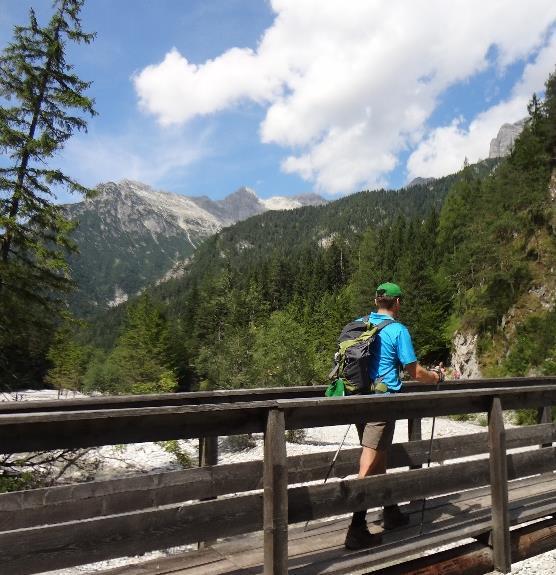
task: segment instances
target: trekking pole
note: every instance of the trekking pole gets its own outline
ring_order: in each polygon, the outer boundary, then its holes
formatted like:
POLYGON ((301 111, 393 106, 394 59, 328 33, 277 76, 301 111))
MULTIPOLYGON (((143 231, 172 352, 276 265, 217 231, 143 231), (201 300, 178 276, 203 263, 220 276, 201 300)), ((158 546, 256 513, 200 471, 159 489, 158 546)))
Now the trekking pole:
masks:
MULTIPOLYGON (((434 415, 432 422, 431 436, 429 442, 427 462, 427 469, 430 468, 431 461, 432 457, 432 448, 434 436, 435 424, 436 417, 434 415)), ((420 524, 419 535, 422 535, 423 531, 424 520, 424 516, 426 504, 426 497, 423 497, 421 512, 421 517, 420 524)), ((439 379, 435 389, 435 391, 439 391, 440 384, 443 379, 441 369, 441 367, 438 371, 439 375, 439 379)))
MULTIPOLYGON (((327 473, 324 480, 323 485, 326 483, 331 473, 340 452, 347 437, 349 431, 351 427, 351 424, 349 424, 344 435, 342 440, 334 456, 330 465, 327 473)), ((309 519, 305 525, 304 530, 305 532, 307 528, 310 521, 309 519)))

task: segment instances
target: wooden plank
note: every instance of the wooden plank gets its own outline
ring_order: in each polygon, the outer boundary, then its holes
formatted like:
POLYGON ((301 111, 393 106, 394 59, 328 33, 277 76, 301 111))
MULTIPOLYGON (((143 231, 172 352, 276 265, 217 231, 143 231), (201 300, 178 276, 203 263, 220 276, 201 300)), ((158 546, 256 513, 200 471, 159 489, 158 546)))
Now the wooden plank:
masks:
MULTIPOLYGON (((229 573, 233 571, 235 566, 230 560, 210 548, 206 548, 201 551, 188 551, 180 553, 170 557, 161 557, 154 559, 145 561, 132 565, 126 565, 102 571, 102 575, 161 575, 197 572, 200 572, 204 575, 214 575, 218 573, 229 573)), ((88 575, 98 575, 98 571, 92 571, 88 575)))
MULTIPOLYGON (((537 424, 552 424, 552 405, 548 405, 538 408, 537 413, 537 424)), ((552 441, 548 443, 542 443, 539 447, 549 447, 552 445, 552 441)))
MULTIPOLYGON (((199 439, 199 467, 214 466, 218 464, 218 437, 205 437, 199 439)), ((200 549, 206 546, 210 546, 217 541, 212 537, 203 541, 199 541, 198 548, 200 549)), ((201 501, 216 499, 215 495, 209 495, 209 496, 201 498, 201 501)))
MULTIPOLYGON (((319 572, 325 558, 323 551, 330 552, 331 561, 339 561, 341 566, 346 554, 341 547, 348 520, 343 519, 313 524, 309 532, 304 531, 303 526, 290 528, 290 572, 298 573, 297 567, 303 568, 304 564, 312 564, 312 573, 319 572)), ((256 566, 261 566, 261 560, 263 544, 260 533, 231 539, 217 544, 215 548, 219 556, 236 565, 237 569, 229 569, 236 575, 256 566)), ((160 570, 153 569, 159 564, 152 561, 144 564, 144 571, 140 571, 138 567, 128 567, 130 574, 123 568, 109 571, 106 575, 156 575, 170 572, 182 575, 207 575, 213 571, 205 568, 203 563, 199 562, 197 568, 191 559, 199 557, 197 551, 180 555, 184 562, 183 571, 179 569, 180 562, 178 557, 160 560, 160 570)), ((477 505, 488 505, 489 499, 488 488, 480 488, 469 492, 442 497, 432 501, 426 517, 427 522, 441 514, 439 506, 444 506, 450 516, 452 508, 459 505, 463 497, 472 513, 476 513, 477 505)), ((552 494, 552 505, 555 506, 554 492, 547 487, 548 477, 542 479, 543 485, 535 485, 532 477, 512 483, 512 491, 519 492, 533 487, 541 493, 547 490, 547 496, 552 494)), ((387 543, 395 550, 397 542, 409 537, 406 532, 389 533, 387 543)), ((490 529, 490 515, 488 509, 482 509, 482 529, 490 529)), ((556 479, 552 475, 551 480, 552 487, 556 489, 556 479)), ((451 523, 444 521, 444 525, 454 527, 455 518, 451 523)), ((512 525, 516 519, 512 514, 512 525)), ((459 518, 465 518, 462 513, 459 518)), ((519 502, 514 502, 517 507, 519 502)))
POLYGON ((508 475, 505 436, 505 432, 501 402, 498 397, 494 397, 488 418, 489 432, 490 467, 490 476, 492 507, 492 534, 493 562, 495 569, 503 573, 509 573, 511 569, 511 556, 508 503, 508 475))
MULTIPOLYGON (((107 396, 41 401, 0 402, 0 413, 19 413, 116 409, 147 407, 193 405, 242 402, 251 400, 262 401, 291 398, 320 397, 324 396, 326 386, 295 386, 297 387, 261 388, 237 390, 220 390, 204 392, 190 392, 163 394, 107 396)), ((496 378, 449 380, 442 384, 442 390, 481 389, 493 389, 503 387, 524 387, 540 385, 556 385, 556 377, 550 376, 540 377, 496 378)), ((419 393, 432 391, 433 386, 410 381, 404 383, 403 391, 419 393)))
POLYGON ((0 414, 0 452, 5 453, 51 449, 85 447, 104 445, 208 436, 228 435, 232 429, 236 434, 263 431, 268 409, 276 406, 275 402, 250 402, 246 403, 194 406, 162 407, 112 410, 19 414, 0 414))
MULTIPOLYGON (((321 572, 325 559, 330 558, 330 573, 343 572, 337 569, 343 565, 344 558, 356 555, 372 556, 385 547, 375 547, 371 550, 358 552, 351 554, 343 550, 343 540, 349 519, 317 523, 306 533, 301 525, 290 530, 290 572, 298 574, 300 569, 307 564, 307 574, 321 572)), ((427 533, 431 533, 437 527, 443 531, 437 540, 447 536, 447 529, 455 530, 457 525, 474 517, 478 532, 490 529, 489 487, 458 494, 454 494, 433 500, 424 520, 429 524, 435 518, 435 525, 428 526, 427 533), (459 506, 462 498, 467 501, 468 513, 463 510, 455 517, 451 518, 455 506, 459 506), (450 520, 442 520, 440 524, 436 525, 437 518, 446 516, 446 512, 450 520), (478 504, 483 506, 479 518, 477 510, 478 504), (480 499, 476 497, 478 492, 480 499)), ((249 543, 244 547, 244 538, 240 542, 240 551, 235 552, 237 545, 234 541, 218 544, 217 549, 225 555, 229 556, 242 567, 254 565, 257 555, 257 536, 249 536, 249 543)), ((416 524, 413 520, 413 527, 383 534, 388 550, 381 557, 383 562, 391 561, 400 542, 409 539, 416 545, 415 534, 416 524)), ((533 485, 532 477, 515 483, 516 491, 533 485)), ((525 519, 532 519, 542 516, 551 509, 544 508, 525 519)), ((556 508, 556 501, 553 491, 548 493, 551 497, 552 509, 556 508)), ((407 546, 399 557, 404 560, 408 551, 407 546)), ((424 551, 428 546, 423 546, 417 553, 424 551)), ((556 489, 556 482, 553 476, 552 485, 556 489)), ((541 486, 539 491, 545 491, 546 487, 541 486)), ((369 521, 374 519, 372 512, 369 521)), ((521 503, 515 502, 516 507, 521 503)))
POLYGON ((157 509, 65 523, 57 525, 14 530, 0 533, 0 562, 3 570, 11 575, 23 575, 98 561, 111 558, 139 554, 148 551, 192 543, 201 538, 230 536, 262 529, 262 495, 247 495, 238 497, 185 505, 173 505, 157 509))
POLYGON ((533 386, 529 388, 502 388, 494 390, 466 390, 390 395, 358 396, 305 400, 280 400, 276 402, 285 412, 288 429, 336 425, 373 420, 379 418, 387 410, 390 417, 397 419, 438 416, 466 413, 488 412, 493 395, 500 397, 504 409, 513 409, 551 404, 556 394, 556 388, 552 386, 533 386))
POLYGON ((268 419, 264 441, 264 517, 263 521, 264 529, 264 575, 287 575, 288 569, 288 497, 287 464, 284 412, 278 410, 271 410, 268 415, 268 419))
MULTIPOLYGON (((328 553, 318 553, 300 558, 293 565, 293 572, 297 575, 312 575, 317 572, 321 575, 363 574, 394 562, 403 562, 421 556, 425 551, 448 544, 457 542, 463 539, 476 536, 490 528, 490 514, 488 508, 474 512, 462 519, 457 519, 443 522, 432 531, 427 532, 420 537, 411 536, 406 529, 401 539, 395 532, 383 535, 384 543, 371 549, 357 552, 346 552, 340 548, 333 549, 328 553)), ((556 504, 553 500, 552 509, 556 509, 556 504)))
MULTIPOLYGON (((408 471, 402 473, 340 481, 323 485, 295 487, 289 490, 290 502, 290 523, 300 522, 333 515, 402 502, 407 500, 444 494, 488 484, 490 480, 490 463, 488 459, 479 460, 408 471)), ((511 479, 554 470, 556 466, 556 447, 508 455, 508 477, 511 479)))
POLYGON ((395 419, 488 411, 494 393, 501 398, 504 409, 545 405, 556 403, 556 386, 533 386, 526 389, 501 388, 496 390, 466 390, 403 394, 391 396, 361 396, 338 398, 299 399, 212 405, 144 408, 113 410, 10 414, 0 414, 0 453, 7 453, 62 448, 69 448, 206 436, 227 435, 233 429, 236 434, 264 431, 268 409, 284 409, 287 429, 291 429, 369 421, 380 417, 386 410, 395 419))
MULTIPOLYGON (((375 571, 375 575, 408 575, 418 573, 422 575, 431 575, 441 573, 445 575, 473 575, 486 574, 494 569, 491 554, 488 549, 478 543, 472 543, 463 546, 433 554, 428 556, 375 571)), ((520 528, 511 533, 512 554, 520 561, 547 551, 554 548, 556 544, 556 521, 551 518, 540 523, 520 528)))
MULTIPOLYGON (((258 461, 205 467, 156 474, 152 473, 124 478, 0 494, 0 531, 42 524, 76 520, 102 515, 110 515, 207 497, 212 497, 262 488, 262 462, 258 461)), ((432 461, 444 461, 486 452, 488 448, 488 433, 478 433, 462 436, 441 438, 433 440, 432 461)), ((327 471, 334 451, 288 457, 288 483, 293 484, 322 479, 327 471)), ((556 434, 556 424, 543 424, 506 430, 508 449, 550 442, 556 434)), ((417 442, 394 444, 389 453, 388 464, 389 468, 421 464, 427 458, 428 440, 417 442)), ((336 478, 355 474, 360 453, 360 447, 340 452, 332 473, 336 478)))
POLYGON ((295 387, 216 390, 205 392, 190 392, 135 395, 106 396, 42 401, 20 401, 16 402, 0 401, 0 413, 21 413, 118 409, 165 406, 178 406, 228 403, 251 401, 272 401, 278 399, 314 397, 323 397, 327 386, 295 386, 295 387))
MULTIPOLYGON (((422 422, 421 418, 414 418, 408 420, 408 441, 418 441, 422 440, 422 422)), ((416 469, 422 467, 422 462, 417 464, 411 464, 409 469, 416 469)))
POLYGON ((101 515, 112 515, 175 503, 231 493, 262 489, 262 464, 259 460, 237 464, 222 465, 163 473, 153 473, 117 479, 0 494, 0 530, 28 527, 28 526, 90 518, 101 515))

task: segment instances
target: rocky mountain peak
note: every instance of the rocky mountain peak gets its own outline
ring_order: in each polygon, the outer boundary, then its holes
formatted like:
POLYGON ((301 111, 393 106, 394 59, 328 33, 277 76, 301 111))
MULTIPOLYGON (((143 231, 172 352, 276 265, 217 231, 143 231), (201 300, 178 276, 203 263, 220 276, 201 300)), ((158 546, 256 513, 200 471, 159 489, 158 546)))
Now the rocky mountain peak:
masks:
POLYGON ((503 124, 499 130, 498 135, 491 140, 489 154, 489 158, 499 158, 509 155, 513 147, 514 142, 521 133, 526 123, 526 117, 513 124, 507 123, 503 124))
POLYGON ((288 209, 308 204, 321 204, 326 202, 317 194, 291 198, 277 197, 262 201, 252 189, 243 186, 222 200, 212 200, 205 196, 187 196, 156 190, 146 184, 128 179, 117 182, 108 182, 97 185, 97 195, 85 201, 65 206, 68 216, 79 223, 73 236, 80 249, 80 254, 71 258, 72 269, 81 286, 81 300, 75 305, 83 310, 109 305, 115 305, 160 279, 179 262, 186 260, 204 239, 231 224, 271 209, 288 209))

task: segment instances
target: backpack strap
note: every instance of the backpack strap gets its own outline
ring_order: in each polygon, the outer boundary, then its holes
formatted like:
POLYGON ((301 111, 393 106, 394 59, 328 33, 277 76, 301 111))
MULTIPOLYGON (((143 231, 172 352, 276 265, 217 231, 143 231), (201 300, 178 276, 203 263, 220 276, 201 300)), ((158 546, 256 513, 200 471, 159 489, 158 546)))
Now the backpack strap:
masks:
POLYGON ((376 329, 376 333, 378 333, 385 327, 393 323, 396 323, 396 320, 392 319, 384 320, 378 324, 375 325, 370 323, 370 316, 369 316, 367 321, 371 327, 375 327, 376 329))
MULTIPOLYGON (((386 326, 397 322, 390 318, 389 320, 385 320, 378 324, 374 326, 376 329, 376 335, 386 326)), ((383 374, 376 377, 373 383, 374 386, 377 383, 381 383, 386 376, 397 367, 396 363, 392 367, 383 374)), ((370 324, 370 315, 368 320, 370 324)))

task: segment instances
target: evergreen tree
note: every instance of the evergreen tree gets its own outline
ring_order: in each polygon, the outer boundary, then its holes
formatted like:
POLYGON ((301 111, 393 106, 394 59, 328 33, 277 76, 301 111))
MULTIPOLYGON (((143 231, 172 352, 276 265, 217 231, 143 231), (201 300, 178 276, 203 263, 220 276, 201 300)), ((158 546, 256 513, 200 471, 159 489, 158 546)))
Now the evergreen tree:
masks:
POLYGON ((48 358, 53 366, 49 371, 46 377, 46 382, 56 388, 60 389, 79 390, 83 388, 84 384, 83 378, 89 361, 93 351, 91 347, 81 345, 76 341, 75 332, 71 325, 64 324, 58 329, 48 353, 48 358))
POLYGON ((148 296, 142 296, 129 308, 125 328, 118 340, 116 347, 107 361, 115 366, 119 377, 118 389, 113 391, 128 393, 144 393, 167 392, 175 390, 177 383, 175 374, 170 364, 169 331, 168 323, 161 312, 148 296))
POLYGON ((15 26, 13 42, 8 45, 0 57, 0 96, 6 103, 0 107, 0 149, 9 160, 0 168, 0 323, 0 372, 10 371, 10 384, 16 384, 19 377, 17 360, 29 355, 40 363, 44 349, 45 335, 55 314, 59 291, 70 287, 65 258, 66 251, 73 248, 68 236, 72 226, 64 217, 61 207, 52 203, 56 190, 65 186, 70 192, 88 193, 87 189, 50 165, 50 161, 75 131, 87 129, 84 114, 94 115, 93 101, 83 94, 90 84, 79 79, 65 59, 67 41, 90 43, 94 35, 83 32, 79 16, 84 0, 56 0, 54 7, 55 12, 47 26, 41 28, 32 9, 27 26, 15 26))
POLYGON ((306 328, 294 318, 291 309, 273 312, 268 319, 256 332, 253 350, 253 376, 251 380, 252 386, 265 387, 299 386, 312 384, 316 376, 314 366, 314 354, 308 340, 306 328))

